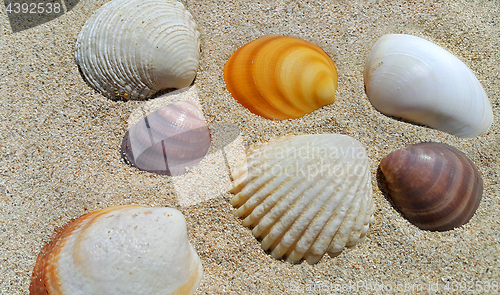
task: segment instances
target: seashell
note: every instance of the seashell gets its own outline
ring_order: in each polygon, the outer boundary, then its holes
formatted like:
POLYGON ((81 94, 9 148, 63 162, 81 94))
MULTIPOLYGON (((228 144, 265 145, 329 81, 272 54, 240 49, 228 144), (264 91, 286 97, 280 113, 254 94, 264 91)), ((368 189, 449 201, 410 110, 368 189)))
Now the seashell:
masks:
POLYGON ((114 0, 104 5, 90 17, 83 27, 77 39, 75 56, 76 61, 89 84, 102 93, 112 99, 147 99, 160 90, 170 88, 183 88, 189 86, 195 78, 199 61, 199 33, 190 13, 185 9, 182 3, 174 0, 114 0))
POLYGON ((197 165, 206 155, 211 143, 210 132, 204 119, 202 111, 193 103, 188 101, 179 101, 168 105, 148 115, 131 127, 125 135, 122 144, 121 151, 123 158, 133 166, 141 170, 164 175, 175 176, 184 174, 187 168, 191 168, 197 165))
POLYGON ((235 51, 224 66, 224 78, 228 90, 237 101, 254 113, 268 119, 276 120, 297 118, 312 112, 317 109, 334 102, 337 85, 337 73, 334 63, 324 51, 314 44, 300 39, 284 36, 266 36, 255 40, 235 51))
POLYGON ((446 144, 429 142, 411 145, 405 149, 394 151, 381 160, 380 167, 386 179, 389 195, 394 204, 411 223, 422 229, 434 231, 446 231, 460 226, 468 222, 478 207, 482 196, 483 184, 481 177, 474 163, 463 153, 457 149, 446 144))
POLYGON ((243 225, 252 227, 254 236, 262 239, 261 245, 264 250, 270 249, 273 257, 277 259, 285 256, 289 262, 298 262, 304 259, 310 264, 317 263, 326 252, 333 256, 338 255, 345 246, 354 246, 366 233, 373 218, 373 207, 370 169, 365 149, 359 142, 349 136, 334 134, 306 135, 282 138, 270 142, 250 151, 246 163, 241 164, 233 173, 234 186, 231 192, 236 195, 231 199, 232 206, 239 207, 235 214, 244 218, 243 225))
POLYGON ((146 208, 135 206, 118 206, 92 212, 70 222, 54 234, 50 242, 46 244, 38 256, 31 280, 30 295, 49 294, 65 294, 78 295, 89 294, 115 295, 135 294, 193 294, 201 281, 203 274, 202 264, 196 252, 188 240, 184 216, 177 210, 170 208, 146 208))
POLYGON ((390 34, 382 36, 374 45, 366 61, 364 72, 364 78, 366 93, 373 106, 382 113, 388 116, 399 117, 416 123, 425 125, 461 137, 474 137, 486 131, 492 123, 493 119, 492 109, 485 91, 471 70, 457 58, 444 49, 428 41, 414 36, 390 34))

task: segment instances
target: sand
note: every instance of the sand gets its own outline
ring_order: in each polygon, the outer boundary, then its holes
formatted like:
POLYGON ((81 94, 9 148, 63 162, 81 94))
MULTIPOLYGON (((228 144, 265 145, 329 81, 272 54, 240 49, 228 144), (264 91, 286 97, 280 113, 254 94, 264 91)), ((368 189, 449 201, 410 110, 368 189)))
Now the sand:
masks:
POLYGON ((145 106, 145 101, 113 102, 89 87, 81 77, 73 55, 75 41, 83 23, 106 1, 85 0, 66 4, 75 6, 68 12, 46 23, 14 33, 2 4, 0 21, 0 294, 27 294, 32 270, 38 253, 54 231, 74 217, 108 206, 131 204, 175 207, 186 216, 190 240, 201 258, 206 274, 196 294, 286 294, 369 293, 446 294, 451 292, 481 294, 500 290, 500 190, 498 181, 500 170, 500 102, 498 77, 500 70, 500 8, 497 1, 335 1, 191 1, 184 2, 198 24, 201 32, 201 62, 195 84, 198 102, 212 131, 218 135, 204 167, 180 179, 143 172, 129 166, 121 159, 119 148, 133 112, 145 106), (229 157, 234 163, 247 148, 280 136, 317 133, 337 133, 351 135, 366 147, 370 160, 375 208, 375 221, 363 242, 333 258, 326 256, 317 264, 309 265, 305 262, 295 265, 273 259, 233 214, 234 210, 229 203, 229 168, 219 162, 229 157), (475 138, 463 139, 435 130, 386 117, 372 107, 364 92, 362 73, 367 53, 377 39, 386 33, 406 33, 425 38, 449 50, 472 69, 488 94, 496 118, 488 131, 475 138), (299 37, 321 46, 335 61, 339 74, 339 86, 335 103, 296 120, 270 121, 252 114, 234 100, 224 86, 222 68, 233 51, 255 38, 270 34, 279 34, 299 37), (483 176, 484 191, 481 203, 475 215, 466 226, 446 232, 423 231, 410 224, 391 206, 379 188, 377 170, 380 160, 390 152, 408 145, 426 141, 442 142, 458 147, 476 164, 483 176), (213 187, 206 183, 206 178, 215 180, 213 187))

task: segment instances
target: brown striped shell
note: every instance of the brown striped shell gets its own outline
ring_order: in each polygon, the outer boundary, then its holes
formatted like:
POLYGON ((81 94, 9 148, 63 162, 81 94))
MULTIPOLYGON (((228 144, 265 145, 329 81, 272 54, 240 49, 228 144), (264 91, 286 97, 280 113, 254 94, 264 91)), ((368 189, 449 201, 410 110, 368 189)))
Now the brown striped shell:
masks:
POLYGON ((443 231, 452 229, 467 223, 474 214, 479 205, 483 189, 483 183, 479 172, 473 162, 463 153, 457 149, 446 144, 429 142, 412 145, 404 149, 394 151, 381 160, 380 167, 386 179, 390 198, 403 215, 413 224, 422 229, 436 231, 443 231))
POLYGON ((123 158, 133 166, 141 170, 164 175, 175 176, 184 174, 187 168, 191 168, 195 166, 205 157, 211 144, 210 133, 202 112, 194 103, 187 101, 179 101, 168 105, 148 115, 131 127, 124 137, 121 150, 123 158))
POLYGON ((338 79, 336 69, 333 61, 321 48, 314 44, 297 38, 286 36, 264 36, 249 43, 235 51, 228 60, 224 68, 224 79, 228 90, 234 98, 253 113, 268 119, 277 120, 298 118, 334 102, 338 79))

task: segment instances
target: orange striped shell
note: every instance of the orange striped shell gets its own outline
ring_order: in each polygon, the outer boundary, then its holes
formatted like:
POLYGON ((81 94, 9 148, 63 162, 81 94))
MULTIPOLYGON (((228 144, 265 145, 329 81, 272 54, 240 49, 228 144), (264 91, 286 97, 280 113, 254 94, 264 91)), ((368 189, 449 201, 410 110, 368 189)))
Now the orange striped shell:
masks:
POLYGON ((224 78, 228 90, 236 100, 247 108, 253 113, 272 120, 291 119, 301 117, 318 109, 334 102, 338 81, 337 72, 333 61, 321 48, 309 42, 296 38, 285 36, 265 36, 253 41, 234 52, 227 62, 224 68, 224 78))

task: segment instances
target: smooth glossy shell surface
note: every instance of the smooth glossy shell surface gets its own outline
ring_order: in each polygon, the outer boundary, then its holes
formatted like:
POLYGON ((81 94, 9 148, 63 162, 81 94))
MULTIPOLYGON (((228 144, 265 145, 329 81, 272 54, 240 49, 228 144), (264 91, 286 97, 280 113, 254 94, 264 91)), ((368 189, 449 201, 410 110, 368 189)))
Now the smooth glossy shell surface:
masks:
POLYGON ((239 166, 233 173, 234 186, 232 191, 235 195, 230 202, 237 208, 236 214, 244 218, 243 225, 253 227, 253 233, 255 237, 262 239, 262 249, 271 251, 274 258, 286 257, 289 262, 298 262, 304 259, 311 264, 318 262, 325 253, 336 255, 342 251, 345 246, 354 246, 366 233, 373 218, 373 206, 369 164, 365 149, 359 142, 349 136, 332 134, 286 137, 274 140, 250 151, 246 161, 239 166))
POLYGON ((200 259, 188 240, 184 216, 177 210, 170 208, 146 208, 135 206, 121 206, 108 208, 90 213, 72 221, 57 232, 39 254, 33 273, 30 288, 30 295, 52 294, 85 295, 89 294, 114 295, 193 294, 202 279, 203 271, 200 259))
POLYGON ((422 229, 437 231, 443 231, 452 229, 467 223, 474 214, 479 205, 483 189, 483 183, 480 175, 474 163, 463 153, 454 147, 440 143, 423 143, 410 146, 404 149, 395 151, 386 156, 380 163, 380 167, 386 179, 389 195, 395 205, 410 222, 422 229))
POLYGON ((179 101, 168 105, 148 115, 130 128, 122 142, 122 156, 133 166, 141 170, 164 175, 176 176, 184 174, 187 168, 191 168, 195 166, 205 157, 211 144, 210 132, 201 111, 194 103, 186 101, 179 101))
POLYGON ((227 62, 224 68, 224 78, 228 90, 235 99, 253 113, 268 119, 278 120, 298 118, 334 102, 337 85, 337 72, 334 64, 330 57, 320 48, 314 44, 297 38, 282 36, 265 36, 253 41, 234 52, 227 62))
POLYGON ((367 96, 374 107, 383 114, 390 116, 398 117, 434 128, 461 137, 474 137, 486 131, 493 122, 493 115, 491 105, 483 88, 473 73, 466 65, 453 55, 444 49, 428 41, 414 36, 392 34, 383 36, 375 43, 368 56, 364 71, 364 81, 367 96))
POLYGON ((147 99, 159 90, 170 88, 183 88, 189 86, 195 78, 199 61, 199 33, 190 13, 184 8, 183 4, 175 0, 112 0, 100 8, 84 25, 78 37, 76 44, 76 60, 83 74, 90 85, 112 99, 147 99))

